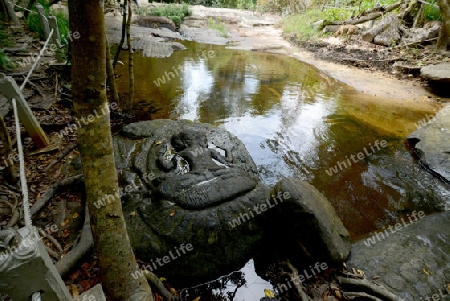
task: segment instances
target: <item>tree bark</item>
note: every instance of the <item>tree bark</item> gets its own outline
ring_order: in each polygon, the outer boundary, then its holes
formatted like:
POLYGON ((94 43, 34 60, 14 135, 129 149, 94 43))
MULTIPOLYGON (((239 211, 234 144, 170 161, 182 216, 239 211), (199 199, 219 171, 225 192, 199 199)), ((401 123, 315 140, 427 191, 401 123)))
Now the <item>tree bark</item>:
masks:
POLYGON ((107 86, 109 89, 109 98, 110 100, 118 105, 118 107, 121 107, 121 104, 119 102, 119 98, 117 88, 115 81, 115 75, 111 60, 109 43, 107 37, 105 37, 106 47, 106 62, 107 82, 107 86))
POLYGON ((443 51, 444 51, 448 50, 449 46, 450 30, 450 0, 438 0, 438 4, 440 8, 442 16, 442 25, 440 33, 437 44, 437 49, 443 51))
POLYGON ((122 22, 122 33, 120 42, 113 61, 113 67, 114 69, 116 65, 124 42, 126 29, 127 17, 127 12, 126 8, 127 6, 128 0, 124 0, 124 6, 122 22))
POLYGON ((126 28, 127 43, 128 51, 128 57, 129 61, 128 65, 129 77, 129 94, 127 106, 127 110, 130 110, 131 108, 134 96, 134 82, 133 61, 133 49, 131 43, 130 30, 131 26, 132 12, 131 5, 131 1, 129 1, 128 4, 128 18, 126 28))
POLYGON ((79 0, 73 0, 69 2, 70 22, 70 28, 72 32, 79 32, 80 38, 73 41, 72 50, 72 77, 73 97, 75 113, 82 125, 78 130, 78 142, 85 179, 85 185, 87 204, 89 211, 94 242, 94 249, 97 255, 106 295, 113 301, 144 301, 154 300, 151 290, 144 277, 135 278, 130 275, 138 269, 126 229, 121 203, 112 142, 109 112, 106 99, 106 48, 103 7, 103 1, 79 0), (108 205, 98 208, 94 205, 99 201, 106 201, 108 205))

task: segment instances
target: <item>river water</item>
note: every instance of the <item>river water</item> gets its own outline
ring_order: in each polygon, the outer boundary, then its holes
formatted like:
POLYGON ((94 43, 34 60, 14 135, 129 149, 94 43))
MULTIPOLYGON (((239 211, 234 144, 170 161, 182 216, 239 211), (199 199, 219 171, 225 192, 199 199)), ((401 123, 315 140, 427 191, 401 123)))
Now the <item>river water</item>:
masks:
MULTIPOLYGON (((189 49, 176 52, 169 58, 147 58, 136 53, 134 57, 135 97, 133 108, 139 119, 186 119, 217 125, 230 131, 243 141, 258 167, 263 181, 273 186, 281 177, 295 177, 309 181, 326 196, 351 234, 354 241, 397 221, 412 210, 423 210, 428 213, 439 209, 442 203, 450 195, 444 184, 431 176, 418 166, 405 145, 405 140, 409 133, 417 129, 416 123, 432 112, 414 110, 410 108, 398 108, 384 100, 357 92, 352 88, 327 76, 313 67, 288 56, 227 49, 223 46, 208 45, 191 42, 182 42, 189 49)), ((127 66, 118 66, 117 72, 124 75, 117 80, 122 97, 126 97, 128 82, 126 72, 127 66)))

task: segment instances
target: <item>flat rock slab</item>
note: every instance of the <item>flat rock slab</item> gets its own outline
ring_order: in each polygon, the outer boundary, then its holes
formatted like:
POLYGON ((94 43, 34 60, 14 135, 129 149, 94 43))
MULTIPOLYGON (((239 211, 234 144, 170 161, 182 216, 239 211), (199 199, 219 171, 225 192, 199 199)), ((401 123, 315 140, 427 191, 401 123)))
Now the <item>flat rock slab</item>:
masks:
POLYGON ((450 63, 441 63, 441 64, 425 66, 421 68, 421 76, 431 81, 433 81, 443 83, 450 83, 450 63))
POLYGON ((442 109, 427 123, 414 132, 409 135, 408 139, 410 144, 415 150, 421 161, 429 168, 445 180, 450 182, 450 105, 448 105, 442 109))
MULTIPOLYGON (((364 271, 367 279, 371 279, 375 276, 381 276, 376 282, 381 284, 406 301, 423 300, 447 300, 450 296, 447 286, 450 280, 450 236, 448 230, 450 226, 450 212, 443 212, 422 218, 412 224, 406 217, 407 226, 393 233, 387 230, 390 235, 386 237, 384 231, 377 236, 371 236, 371 244, 368 239, 361 240, 353 245, 350 259, 346 262, 349 268, 353 267, 364 271), (439 298, 433 297, 436 293, 439 298)), ((416 220, 411 216, 412 221, 416 220)))

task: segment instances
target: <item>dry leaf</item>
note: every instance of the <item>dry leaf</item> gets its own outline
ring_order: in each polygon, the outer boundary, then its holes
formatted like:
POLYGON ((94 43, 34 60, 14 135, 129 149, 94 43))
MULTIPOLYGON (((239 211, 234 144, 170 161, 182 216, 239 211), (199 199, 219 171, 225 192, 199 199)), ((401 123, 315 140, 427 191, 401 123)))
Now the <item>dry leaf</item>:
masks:
POLYGON ((430 276, 430 273, 424 268, 423 267, 423 272, 428 276, 430 276))
POLYGON ((178 293, 174 288, 170 288, 170 292, 175 295, 178 295, 178 293))
POLYGON ((74 213, 72 216, 73 219, 75 219, 79 217, 79 214, 78 213, 74 213))
POLYGON ((264 293, 266 297, 270 298, 274 298, 275 296, 273 292, 269 289, 264 289, 264 293))
POLYGON ((201 296, 199 296, 197 297, 192 301, 199 301, 201 298, 201 296))
POLYGON ((78 297, 79 295, 79 293, 78 288, 76 284, 72 284, 71 287, 72 291, 72 295, 74 299, 78 297))
POLYGON ((173 210, 170 215, 171 217, 175 215, 176 214, 176 210, 173 210))

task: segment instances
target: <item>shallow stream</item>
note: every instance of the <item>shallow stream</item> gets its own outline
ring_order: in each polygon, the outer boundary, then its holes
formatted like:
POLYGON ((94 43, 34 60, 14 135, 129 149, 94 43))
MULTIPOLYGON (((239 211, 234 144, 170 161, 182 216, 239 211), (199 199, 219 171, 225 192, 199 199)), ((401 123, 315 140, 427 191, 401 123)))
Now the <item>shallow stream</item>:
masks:
MULTIPOLYGON (((188 49, 176 52, 169 58, 146 58, 136 53, 134 57, 135 93, 134 112, 142 119, 187 119, 216 125, 227 129, 243 141, 258 167, 262 178, 268 184, 273 185, 282 177, 296 177, 309 181, 326 196, 355 240, 367 236, 370 232, 396 222, 404 215, 413 210, 423 210, 428 213, 438 209, 449 193, 441 182, 428 174, 417 165, 405 145, 405 140, 409 133, 417 129, 417 122, 434 113, 396 107, 385 100, 360 93, 350 87, 327 76, 313 67, 288 56, 227 49, 223 46, 208 45, 191 42, 183 42, 188 49)), ((128 82, 126 74, 127 66, 119 66, 117 72, 124 75, 118 79, 119 89, 124 97, 127 92, 128 82)))

